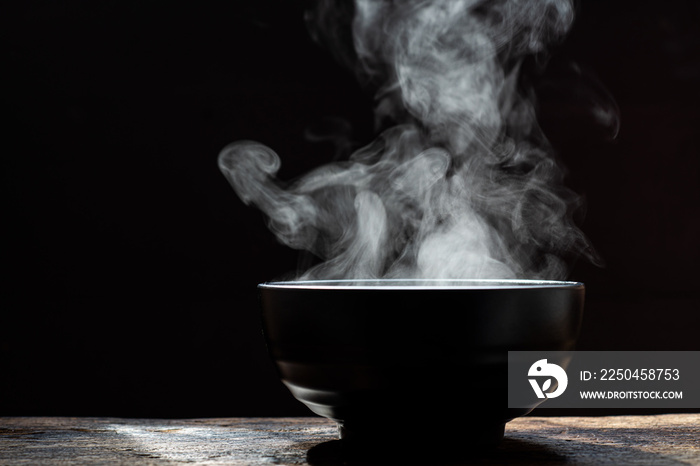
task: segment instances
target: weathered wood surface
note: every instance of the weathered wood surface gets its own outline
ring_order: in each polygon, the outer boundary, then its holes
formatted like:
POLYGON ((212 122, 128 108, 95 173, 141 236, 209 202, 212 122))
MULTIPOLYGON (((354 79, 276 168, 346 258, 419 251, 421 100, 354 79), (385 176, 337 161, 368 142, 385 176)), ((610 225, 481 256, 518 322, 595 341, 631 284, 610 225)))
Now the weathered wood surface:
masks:
MULTIPOLYGON (((179 420, 147 420, 91 418, 0 418, 0 465, 37 464, 204 464, 256 465, 261 464, 384 464, 386 460, 334 458, 324 453, 321 461, 312 454, 307 456, 308 449, 335 445, 336 431, 334 424, 319 418, 246 418, 179 420)), ((650 416, 523 418, 508 423, 504 441, 498 449, 487 454, 478 454, 466 449, 447 464, 518 464, 557 465, 561 464, 594 465, 607 464, 700 465, 700 414, 650 416)), ((431 461, 414 461, 415 464, 425 464, 431 461)), ((451 445, 451 449, 459 451, 459 445, 451 445)))

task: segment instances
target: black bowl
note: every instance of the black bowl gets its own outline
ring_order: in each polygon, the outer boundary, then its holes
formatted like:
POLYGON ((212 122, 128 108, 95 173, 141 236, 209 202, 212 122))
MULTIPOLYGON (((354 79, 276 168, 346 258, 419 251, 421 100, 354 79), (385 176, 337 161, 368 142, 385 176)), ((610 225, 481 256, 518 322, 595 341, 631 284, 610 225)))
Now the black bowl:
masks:
POLYGON ((493 445, 501 441, 506 421, 528 413, 530 409, 507 409, 507 351, 565 351, 572 350, 580 328, 584 298, 584 284, 573 282, 520 280, 353 280, 348 281, 318 281, 272 282, 259 285, 264 329, 269 351, 277 366, 281 379, 295 397, 317 414, 338 422, 341 439, 352 444, 390 443, 431 445, 456 441, 478 445, 493 445))

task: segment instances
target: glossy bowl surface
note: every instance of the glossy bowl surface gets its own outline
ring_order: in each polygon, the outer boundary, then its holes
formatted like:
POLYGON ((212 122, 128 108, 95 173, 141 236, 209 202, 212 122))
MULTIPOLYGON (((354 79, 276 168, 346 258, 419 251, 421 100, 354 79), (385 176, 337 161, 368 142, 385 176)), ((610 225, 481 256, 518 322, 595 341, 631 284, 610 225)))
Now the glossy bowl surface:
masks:
POLYGON ((584 298, 584 285, 576 282, 520 280, 342 280, 323 281, 272 282, 259 285, 264 331, 269 351, 283 382, 295 397, 317 414, 338 421, 341 438, 369 441, 380 438, 408 442, 414 437, 428 442, 456 438, 482 444, 500 441, 506 422, 529 411, 507 409, 507 351, 564 351, 573 349, 580 328, 584 298))

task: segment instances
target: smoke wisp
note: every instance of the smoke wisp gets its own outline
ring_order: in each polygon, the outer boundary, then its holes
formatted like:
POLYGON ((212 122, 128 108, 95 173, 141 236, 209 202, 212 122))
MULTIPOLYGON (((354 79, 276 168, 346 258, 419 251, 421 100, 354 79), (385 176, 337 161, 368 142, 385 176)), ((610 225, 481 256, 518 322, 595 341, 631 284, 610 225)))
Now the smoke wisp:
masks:
POLYGON ((313 37, 331 50, 376 97, 375 120, 380 136, 347 160, 319 167, 288 186, 276 178, 281 158, 268 147, 248 140, 229 144, 219 155, 219 166, 243 202, 257 206, 267 216, 271 230, 281 242, 293 248, 309 251, 324 261, 299 275, 304 279, 429 278, 528 278, 561 279, 567 275, 567 261, 580 253, 595 261, 595 254, 571 219, 579 198, 563 185, 563 173, 536 121, 534 97, 521 78, 522 63, 529 57, 540 56, 564 37, 575 16, 571 0, 396 0, 356 0, 352 9, 345 0, 322 0, 306 15, 313 37))

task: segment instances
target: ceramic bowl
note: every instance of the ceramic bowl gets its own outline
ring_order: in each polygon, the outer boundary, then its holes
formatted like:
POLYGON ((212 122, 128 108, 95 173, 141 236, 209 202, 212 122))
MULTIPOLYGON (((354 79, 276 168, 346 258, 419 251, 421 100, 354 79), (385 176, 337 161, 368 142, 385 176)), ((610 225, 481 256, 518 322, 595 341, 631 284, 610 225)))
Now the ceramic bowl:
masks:
POLYGON ((584 285, 576 282, 519 280, 343 280, 271 282, 259 285, 264 331, 269 351, 283 382, 295 397, 315 413, 338 422, 341 439, 359 444, 378 442, 435 444, 455 441, 477 445, 496 445, 503 436, 505 422, 527 413, 529 409, 507 409, 507 351, 565 351, 572 350, 580 328, 584 299, 584 285))

